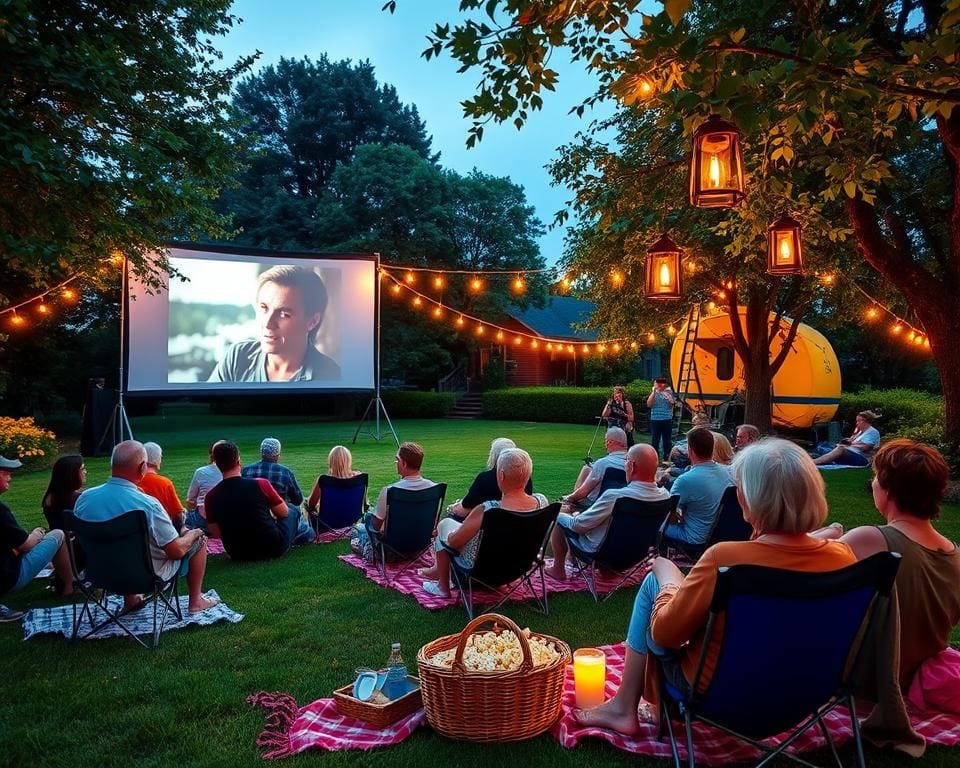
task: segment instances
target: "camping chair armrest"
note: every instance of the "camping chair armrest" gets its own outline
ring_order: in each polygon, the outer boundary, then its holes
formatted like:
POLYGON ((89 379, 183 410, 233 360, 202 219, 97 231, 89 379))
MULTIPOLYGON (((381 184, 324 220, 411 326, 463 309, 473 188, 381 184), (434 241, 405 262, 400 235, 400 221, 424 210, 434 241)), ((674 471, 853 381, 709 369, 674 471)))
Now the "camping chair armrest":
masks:
POLYGON ((666 556, 664 546, 664 541, 666 528, 670 520, 671 515, 668 513, 661 524, 658 530, 655 542, 655 550, 658 556, 666 556))

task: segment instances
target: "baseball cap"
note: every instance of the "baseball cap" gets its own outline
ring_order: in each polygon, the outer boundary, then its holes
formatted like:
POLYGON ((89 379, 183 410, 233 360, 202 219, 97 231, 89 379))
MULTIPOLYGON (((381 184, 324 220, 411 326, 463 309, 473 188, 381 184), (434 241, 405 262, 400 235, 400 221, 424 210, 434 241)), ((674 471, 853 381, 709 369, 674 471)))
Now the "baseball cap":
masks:
POLYGON ((0 469, 4 469, 11 470, 19 468, 23 466, 21 461, 15 459, 13 460, 7 459, 6 457, 0 456, 0 469))

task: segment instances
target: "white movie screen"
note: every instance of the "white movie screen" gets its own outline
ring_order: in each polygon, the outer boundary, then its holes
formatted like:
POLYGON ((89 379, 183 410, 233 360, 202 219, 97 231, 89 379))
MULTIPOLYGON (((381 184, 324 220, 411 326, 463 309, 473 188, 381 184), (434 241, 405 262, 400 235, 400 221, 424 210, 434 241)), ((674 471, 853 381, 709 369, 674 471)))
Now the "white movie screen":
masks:
POLYGON ((143 285, 131 280, 128 307, 128 361, 127 392, 272 392, 296 390, 365 390, 374 388, 376 257, 355 256, 311 258, 279 254, 244 254, 173 248, 169 250, 170 274, 163 289, 150 294, 143 285))

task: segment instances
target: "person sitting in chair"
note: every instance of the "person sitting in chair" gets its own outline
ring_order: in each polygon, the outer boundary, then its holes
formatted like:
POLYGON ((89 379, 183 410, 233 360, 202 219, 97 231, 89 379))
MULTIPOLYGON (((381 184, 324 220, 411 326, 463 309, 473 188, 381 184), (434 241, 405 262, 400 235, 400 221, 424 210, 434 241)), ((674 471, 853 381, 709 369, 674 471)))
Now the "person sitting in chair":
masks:
POLYGON ((159 474, 162 461, 162 447, 155 442, 145 442, 144 446, 147 456, 147 466, 143 477, 138 485, 141 491, 157 499, 165 509, 175 528, 179 531, 183 527, 185 512, 183 505, 179 498, 174 485, 170 479, 159 474))
POLYGON ((611 427, 606 431, 604 443, 607 454, 597 460, 591 465, 585 465, 580 472, 572 492, 561 499, 564 503, 564 511, 568 512, 574 509, 584 509, 592 505, 600 495, 600 487, 605 473, 608 468, 624 470, 627 447, 627 438, 624 430, 617 427, 611 427))
POLYGON ((878 416, 871 411, 862 411, 856 415, 855 429, 849 438, 845 438, 831 450, 815 459, 815 465, 837 464, 861 467, 869 466, 872 456, 880 444, 880 432, 872 425, 878 416))
MULTIPOLYGON (((474 507, 487 501, 501 499, 501 492, 497 480, 496 463, 503 450, 516 447, 514 441, 505 437, 498 437, 492 441, 485 470, 477 475, 464 497, 448 506, 447 511, 448 515, 460 521, 464 519, 474 507)), ((532 478, 527 484, 525 491, 529 494, 533 493, 532 478)))
MULTIPOLYGON (((52 559, 58 580, 62 585, 61 596, 69 596, 72 592, 71 570, 63 530, 57 529, 47 532, 39 526, 29 533, 21 528, 9 507, 0 501, 0 594, 22 590, 52 559)), ((22 462, 0 456, 0 495, 9 489, 13 470, 22 467, 22 462)), ((17 621, 23 614, 0 604, 0 622, 17 621)))
POLYGON ((659 501, 669 497, 669 491, 656 485, 655 480, 659 459, 656 449, 648 444, 638 444, 631 447, 626 453, 625 468, 627 484, 624 488, 607 489, 593 505, 583 512, 571 514, 561 511, 551 535, 551 543, 554 559, 553 567, 545 569, 545 574, 559 580, 565 580, 567 576, 565 565, 568 549, 567 536, 576 537, 577 544, 586 551, 595 552, 602 544, 611 522, 613 509, 618 499, 627 498, 643 501, 659 501))
POLYGON ((532 460, 528 453, 522 449, 512 448, 501 452, 496 467, 498 484, 501 490, 501 499, 488 501, 475 507, 463 523, 448 517, 439 522, 434 547, 437 556, 433 567, 418 571, 424 577, 423 590, 429 594, 440 597, 449 597, 450 562, 452 557, 443 545, 458 550, 457 562, 465 567, 472 567, 480 542, 480 531, 485 511, 491 508, 498 507, 518 513, 530 513, 538 511, 548 505, 548 500, 541 494, 529 494, 524 490, 532 474, 532 460))
POLYGON ((206 520, 212 536, 221 538, 226 552, 233 560, 262 560, 275 558, 284 554, 294 545, 313 540, 313 531, 296 506, 288 505, 267 479, 242 477, 239 450, 231 441, 222 441, 214 447, 214 459, 223 476, 222 481, 207 493, 205 501, 206 520))
MULTIPOLYGON (((346 446, 338 445, 332 448, 328 455, 327 464, 328 471, 326 476, 342 479, 347 479, 363 474, 352 469, 352 454, 346 446)), ((320 477, 317 478, 307 501, 307 512, 311 517, 315 517, 321 501, 320 477)), ((364 508, 368 507, 365 497, 364 502, 364 508)))
MULTIPOLYGON (((722 542, 710 547, 685 578, 672 562, 659 556, 640 587, 636 597, 626 639, 627 649, 622 680, 616 696, 596 708, 572 712, 580 725, 611 729, 630 736, 639 733, 638 711, 642 697, 651 703, 642 716, 649 721, 658 715, 659 674, 680 690, 688 690, 694 677, 703 646, 705 627, 718 573, 721 567, 743 564, 753 564, 804 572, 824 572, 842 568, 855 563, 854 552, 845 544, 816 538, 808 534, 822 525, 828 513, 823 480, 808 456, 796 445, 780 439, 767 439, 741 451, 734 463, 738 497, 746 521, 754 528, 754 539, 746 542, 722 542), (646 664, 651 653, 660 663, 646 664)), ((710 654, 705 670, 707 681, 711 673, 710 654)))
POLYGON ((761 436, 759 429, 755 426, 750 424, 743 424, 737 427, 735 435, 735 452, 738 452, 749 445, 760 440, 761 436))
POLYGON ((382 530, 388 514, 387 497, 389 488, 398 488, 417 491, 434 487, 436 483, 422 476, 421 471, 424 455, 423 447, 413 442, 406 442, 400 445, 395 457, 396 469, 401 479, 381 488, 374 511, 367 513, 357 526, 355 534, 350 542, 351 548, 369 562, 373 557, 371 544, 366 528, 367 522, 376 531, 382 530))
POLYGON ((671 494, 678 497, 678 515, 668 523, 665 532, 666 538, 689 544, 702 544, 706 541, 718 510, 719 503, 725 489, 733 484, 729 468, 713 461, 714 445, 713 433, 707 427, 697 427, 690 431, 687 436, 691 468, 676 479, 671 488, 671 494))
MULTIPOLYGON (((203 611, 215 605, 220 601, 203 597, 202 587, 207 557, 205 538, 200 530, 191 530, 180 536, 159 501, 141 491, 137 486, 143 478, 147 464, 147 455, 143 444, 133 439, 116 444, 111 455, 111 476, 105 484, 84 491, 77 500, 74 511, 75 517, 90 522, 107 521, 133 510, 143 510, 146 514, 154 572, 163 580, 171 578, 178 570, 181 575, 186 575, 189 593, 188 609, 191 613, 203 611)), ((129 613, 142 607, 144 600, 138 595, 125 595, 124 610, 129 613)))

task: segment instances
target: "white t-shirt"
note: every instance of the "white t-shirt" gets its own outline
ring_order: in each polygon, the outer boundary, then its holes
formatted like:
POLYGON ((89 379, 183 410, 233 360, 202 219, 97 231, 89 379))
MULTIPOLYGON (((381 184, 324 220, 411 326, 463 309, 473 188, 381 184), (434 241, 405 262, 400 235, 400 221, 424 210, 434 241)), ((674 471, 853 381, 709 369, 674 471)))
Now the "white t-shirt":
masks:
POLYGON ((866 456, 870 456, 878 447, 880 440, 880 434, 878 430, 871 425, 861 433, 854 433, 850 439, 851 443, 862 443, 870 446, 869 450, 864 450, 857 448, 852 445, 847 446, 847 450, 866 456))

